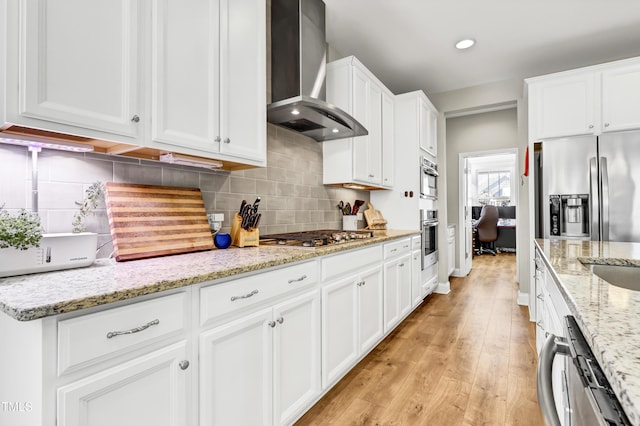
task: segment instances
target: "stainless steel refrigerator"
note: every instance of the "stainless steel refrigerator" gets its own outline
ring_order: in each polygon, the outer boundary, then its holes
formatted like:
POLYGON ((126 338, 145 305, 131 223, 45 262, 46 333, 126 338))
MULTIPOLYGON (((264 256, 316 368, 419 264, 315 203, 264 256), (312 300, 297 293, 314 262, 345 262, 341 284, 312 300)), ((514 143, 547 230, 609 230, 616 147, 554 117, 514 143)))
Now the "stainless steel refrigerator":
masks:
POLYGON ((541 205, 544 221, 544 238, 585 239, 611 241, 640 242, 640 132, 608 134, 598 136, 584 136, 544 141, 542 145, 542 180, 543 196, 541 205))

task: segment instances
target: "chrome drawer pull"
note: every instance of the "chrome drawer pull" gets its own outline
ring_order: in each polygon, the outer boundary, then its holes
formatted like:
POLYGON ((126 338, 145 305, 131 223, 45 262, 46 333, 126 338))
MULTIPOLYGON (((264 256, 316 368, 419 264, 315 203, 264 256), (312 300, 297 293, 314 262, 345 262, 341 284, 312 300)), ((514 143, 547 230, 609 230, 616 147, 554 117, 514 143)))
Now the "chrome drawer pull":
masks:
POLYGON ((152 321, 151 321, 146 324, 139 327, 133 328, 129 330, 123 331, 116 331, 108 332, 106 336, 109 339, 119 335, 133 334, 136 333, 143 331, 154 325, 158 325, 160 320, 156 319, 152 321))
POLYGON ((300 278, 296 279, 292 279, 288 280, 288 283, 291 284, 295 282, 299 282, 302 281, 308 277, 306 275, 302 275, 300 278))
POLYGON ((245 295, 237 296, 233 296, 230 298, 231 302, 235 301, 235 300, 248 298, 254 296, 254 295, 259 293, 260 292, 256 289, 245 295))

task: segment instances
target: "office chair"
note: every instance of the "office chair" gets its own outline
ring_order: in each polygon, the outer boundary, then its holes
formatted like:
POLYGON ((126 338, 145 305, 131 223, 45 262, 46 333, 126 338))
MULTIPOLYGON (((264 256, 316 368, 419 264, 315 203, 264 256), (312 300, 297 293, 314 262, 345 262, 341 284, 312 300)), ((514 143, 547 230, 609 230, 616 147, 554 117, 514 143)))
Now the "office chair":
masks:
POLYGON ((496 256, 495 243, 497 239, 498 233, 497 223, 499 218, 498 209, 496 206, 487 205, 482 208, 479 220, 475 223, 477 240, 480 242, 480 248, 475 252, 479 255, 485 253, 490 253, 496 256), (486 247, 488 245, 491 247, 486 247))

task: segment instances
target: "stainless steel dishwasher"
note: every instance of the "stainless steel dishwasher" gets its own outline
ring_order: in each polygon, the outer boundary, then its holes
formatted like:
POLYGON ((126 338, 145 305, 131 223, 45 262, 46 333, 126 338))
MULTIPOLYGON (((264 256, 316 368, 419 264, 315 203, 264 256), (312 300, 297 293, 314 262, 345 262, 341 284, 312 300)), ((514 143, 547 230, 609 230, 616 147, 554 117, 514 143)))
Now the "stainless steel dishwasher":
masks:
POLYGON ((566 338, 560 337, 550 334, 547 338, 541 350, 537 374, 537 387, 538 399, 544 419, 549 426, 581 426, 600 425, 604 426, 625 425, 631 425, 602 370, 588 345, 573 316, 565 316, 566 338), (563 392, 562 403, 563 413, 558 413, 554 396, 552 382, 552 372, 553 360, 556 355, 564 356, 565 367, 562 377, 562 386, 563 392))

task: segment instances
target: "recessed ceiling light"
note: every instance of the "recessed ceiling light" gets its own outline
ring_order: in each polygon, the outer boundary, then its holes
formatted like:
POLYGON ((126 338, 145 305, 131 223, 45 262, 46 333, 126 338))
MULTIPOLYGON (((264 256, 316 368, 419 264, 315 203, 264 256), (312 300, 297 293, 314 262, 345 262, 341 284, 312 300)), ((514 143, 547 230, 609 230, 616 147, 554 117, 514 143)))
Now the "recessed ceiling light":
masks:
POLYGON ((455 47, 461 50, 466 49, 471 47, 475 44, 475 40, 471 39, 465 39, 456 43, 455 47))
POLYGON ((299 115, 300 113, 301 112, 297 109, 293 109, 291 112, 292 115, 299 115))
POLYGON ((339 129, 337 128, 333 128, 332 131, 334 133, 338 133, 339 131, 339 129))

